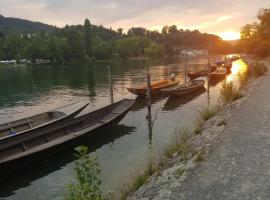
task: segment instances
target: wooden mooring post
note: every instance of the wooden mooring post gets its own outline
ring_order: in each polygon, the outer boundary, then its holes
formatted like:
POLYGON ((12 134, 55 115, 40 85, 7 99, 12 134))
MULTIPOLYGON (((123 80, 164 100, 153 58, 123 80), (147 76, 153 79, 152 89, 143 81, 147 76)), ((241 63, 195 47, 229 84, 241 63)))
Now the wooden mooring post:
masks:
POLYGON ((108 66, 108 72, 109 82, 110 96, 111 104, 115 103, 114 102, 113 93, 113 88, 112 77, 111 70, 111 66, 108 66))
POLYGON ((148 66, 147 68, 147 72, 146 76, 147 80, 147 105, 148 109, 147 118, 148 122, 149 134, 149 140, 150 146, 151 148, 152 140, 152 121, 151 106, 151 78, 148 70, 148 66))

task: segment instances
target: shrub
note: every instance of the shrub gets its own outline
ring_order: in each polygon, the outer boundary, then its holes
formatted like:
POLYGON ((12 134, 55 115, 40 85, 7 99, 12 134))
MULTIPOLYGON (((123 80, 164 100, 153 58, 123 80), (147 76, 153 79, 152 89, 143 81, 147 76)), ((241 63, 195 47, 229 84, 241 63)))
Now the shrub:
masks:
POLYGON ((75 166, 76 178, 78 183, 68 185, 68 192, 66 195, 65 199, 68 200, 102 200, 102 193, 100 189, 101 182, 99 178, 100 171, 101 173, 100 167, 97 161, 97 157, 89 157, 88 152, 88 148, 84 146, 80 146, 75 149, 77 151, 76 152, 75 156, 79 158, 79 160, 75 162, 75 166))
POLYGON ((211 107, 207 106, 203 107, 203 108, 200 112, 199 110, 199 115, 198 122, 199 120, 203 121, 206 121, 216 114, 219 111, 220 107, 221 106, 216 105, 218 106, 211 107))
POLYGON ((230 83, 224 82, 223 81, 222 86, 220 92, 220 96, 222 101, 225 103, 233 102, 234 101, 242 97, 242 95, 239 90, 233 83, 234 82, 228 82, 230 83))

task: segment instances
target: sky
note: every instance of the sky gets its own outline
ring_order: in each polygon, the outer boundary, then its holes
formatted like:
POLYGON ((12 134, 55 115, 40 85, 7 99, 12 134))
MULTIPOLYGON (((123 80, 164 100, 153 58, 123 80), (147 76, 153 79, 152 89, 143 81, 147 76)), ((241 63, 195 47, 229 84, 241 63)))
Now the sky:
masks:
POLYGON ((144 27, 153 30, 161 30, 164 25, 170 25, 175 24, 178 28, 189 29, 197 29, 204 33, 204 32, 217 34, 224 39, 236 39, 240 36, 239 33, 241 27, 256 20, 256 13, 261 8, 270 7, 270 0, 134 0, 130 1, 126 0, 0 0, 0 14, 9 17, 15 17, 38 21, 62 27, 68 24, 82 24, 85 18, 89 18, 92 24, 101 25, 115 29, 122 27, 127 31, 130 27, 144 27))

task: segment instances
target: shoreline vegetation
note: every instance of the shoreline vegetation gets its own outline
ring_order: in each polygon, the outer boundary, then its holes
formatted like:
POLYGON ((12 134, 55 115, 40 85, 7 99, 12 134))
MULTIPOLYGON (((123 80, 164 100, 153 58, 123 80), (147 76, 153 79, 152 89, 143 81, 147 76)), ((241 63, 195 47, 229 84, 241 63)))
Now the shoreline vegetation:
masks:
POLYGON ((10 29, 0 30, 0 60, 28 60, 35 64, 41 61, 49 63, 83 63, 95 60, 147 58, 161 58, 167 56, 179 56, 182 50, 191 50, 206 49, 210 53, 223 54, 236 53, 235 46, 230 42, 224 41, 219 37, 213 34, 202 33, 197 30, 179 29, 176 25, 164 26, 161 31, 156 30, 152 31, 142 27, 132 27, 126 32, 121 28, 114 30, 110 28, 106 28, 101 25, 100 26, 92 25, 87 18, 83 25, 67 25, 63 28, 51 27, 47 30, 32 30, 28 32, 17 29, 10 29))
MULTIPOLYGON (((227 83, 224 81, 220 90, 220 101, 215 105, 203 107, 198 113, 196 124, 193 130, 183 128, 177 131, 172 143, 163 151, 163 155, 159 159, 150 162, 144 172, 133 177, 130 182, 120 189, 122 195, 120 199, 137 199, 133 196, 137 191, 139 196, 142 194, 138 190, 147 183, 160 176, 165 171, 178 165, 180 168, 176 170, 176 176, 179 180, 182 175, 186 174, 188 166, 187 166, 189 162, 197 163, 203 161, 207 155, 212 144, 217 140, 217 136, 209 140, 207 144, 203 144, 203 137, 209 137, 202 134, 211 134, 216 135, 220 134, 227 123, 226 121, 230 118, 231 112, 234 102, 238 103, 237 101, 246 95, 244 91, 248 89, 248 87, 253 81, 253 79, 263 76, 267 71, 267 67, 261 62, 255 62, 252 67, 253 71, 248 76, 244 75, 244 79, 245 84, 237 86, 230 82, 227 83), (207 129, 211 129, 216 132, 209 133, 207 129), (211 120, 216 117, 218 119, 211 120)), ((150 189, 145 185, 145 190, 150 189)), ((244 74, 239 74, 240 76, 244 74)))
MULTIPOLYGON (((253 80, 264 75, 267 71, 266 65, 262 62, 249 62, 247 71, 238 74, 240 78, 240 84, 237 86, 231 82, 223 81, 220 91, 220 96, 218 104, 204 107, 198 112, 197 120, 195 122, 195 127, 192 129, 182 127, 175 131, 175 136, 172 140, 172 143, 167 146, 158 157, 151 155, 149 157, 149 161, 144 169, 137 170, 138 172, 130 176, 129 181, 125 183, 113 192, 109 192, 105 197, 98 196, 95 198, 80 198, 83 199, 124 199, 137 199, 138 196, 142 198, 143 193, 154 187, 152 182, 162 179, 158 182, 162 182, 164 178, 172 178, 170 173, 168 171, 173 170, 173 177, 176 179, 184 179, 190 167, 195 167, 197 163, 202 162, 206 157, 212 145, 217 141, 219 136, 226 125, 232 111, 239 108, 235 108, 235 104, 240 105, 242 102, 236 101, 246 96, 250 85, 254 82, 253 80)), ((86 156, 90 159, 88 155, 84 154, 79 157, 81 161, 77 161, 82 163, 86 156)), ((87 170, 91 171, 89 167, 84 167, 79 173, 84 174, 88 174, 83 170, 87 170)), ((98 173, 94 175, 96 181, 100 184, 98 177, 98 173)), ((80 177, 78 174, 78 167, 75 167, 77 177, 80 177)), ((74 200, 79 198, 74 196, 74 198, 68 198, 66 199, 74 200)), ((91 159, 95 162, 97 162, 97 158, 95 157, 91 159)), ((74 192, 67 195, 68 196, 73 196, 74 192)), ((76 185, 79 188, 83 188, 83 186, 76 185)), ((85 191, 79 194, 87 194, 85 191)), ((81 180, 77 178, 80 185, 81 180)), ((94 164, 94 166, 98 166, 98 164, 94 164)), ((69 188, 69 193, 71 192, 69 188)))

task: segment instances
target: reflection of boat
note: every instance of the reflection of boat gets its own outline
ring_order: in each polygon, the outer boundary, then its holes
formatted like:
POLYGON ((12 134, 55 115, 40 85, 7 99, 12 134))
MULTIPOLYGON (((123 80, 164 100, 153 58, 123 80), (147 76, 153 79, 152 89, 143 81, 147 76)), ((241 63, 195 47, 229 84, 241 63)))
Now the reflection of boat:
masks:
POLYGON ((186 83, 170 88, 162 90, 163 93, 167 95, 177 96, 181 96, 192 93, 195 91, 200 90, 204 88, 205 81, 203 80, 193 80, 186 83))
MULTIPOLYGON (((142 109, 147 106, 147 101, 148 101, 146 97, 144 96, 138 96, 136 99, 136 101, 134 105, 132 106, 131 111, 137 111, 142 109)), ((153 105, 162 100, 166 97, 165 94, 164 96, 160 97, 162 96, 153 96, 151 99, 151 105, 153 105)))
POLYGON ((32 116, 5 123, 0 125, 0 141, 4 139, 9 137, 13 137, 16 141, 15 137, 23 137, 22 134, 28 134, 28 132, 31 132, 37 129, 39 129, 43 127, 47 127, 58 121, 74 116, 84 109, 88 104, 89 103, 76 102, 78 103, 73 103, 57 109, 32 116))
MULTIPOLYGON (((199 70, 201 71, 187 73, 188 77, 192 80, 203 76, 208 76, 208 70, 199 70)), ((210 72, 212 72, 216 70, 217 68, 217 66, 211 66, 210 68, 210 72)))
MULTIPOLYGON (((160 94, 161 90, 167 88, 177 85, 181 81, 177 80, 172 81, 170 80, 161 80, 163 81, 158 81, 151 83, 151 95, 156 95, 160 94)), ((141 96, 146 96, 147 92, 147 86, 145 85, 142 86, 130 88, 127 88, 127 90, 134 94, 141 96)))
POLYGON ((169 111, 174 110, 181 106, 181 105, 185 104, 199 96, 201 94, 205 92, 207 90, 204 87, 199 90, 195 91, 194 92, 181 97, 182 98, 169 97, 162 110, 169 111))
POLYGON ((4 174, 19 167, 26 165, 39 157, 39 155, 49 151, 60 146, 66 145, 70 142, 73 142, 85 135, 89 134, 98 129, 104 127, 113 125, 119 122, 122 118, 127 113, 129 109, 135 102, 135 100, 124 99, 124 100, 118 102, 81 116, 60 122, 54 124, 49 127, 44 127, 38 130, 35 130, 27 134, 23 134, 20 138, 16 137, 10 137, 3 139, 0 143, 0 175, 4 174))
POLYGON ((107 129, 100 129, 94 132, 96 134, 90 134, 85 137, 81 138, 77 143, 75 143, 69 148, 63 150, 46 159, 40 158, 40 162, 35 163, 34 169, 32 165, 23 169, 24 174, 19 171, 16 173, 8 174, 8 178, 1 178, 0 181, 1 186, 0 195, 0 199, 5 199, 13 194, 17 189, 26 187, 36 180, 60 169, 67 164, 72 162, 78 158, 74 154, 74 147, 83 143, 85 145, 88 147, 89 152, 93 152, 97 149, 107 144, 112 144, 116 140, 122 136, 130 134, 136 130, 136 127, 128 126, 121 124, 110 128, 110 135, 107 129))
POLYGON ((217 69, 217 70, 211 73, 210 74, 210 82, 216 82, 221 80, 225 78, 226 76, 227 70, 223 68, 219 69, 217 69))

